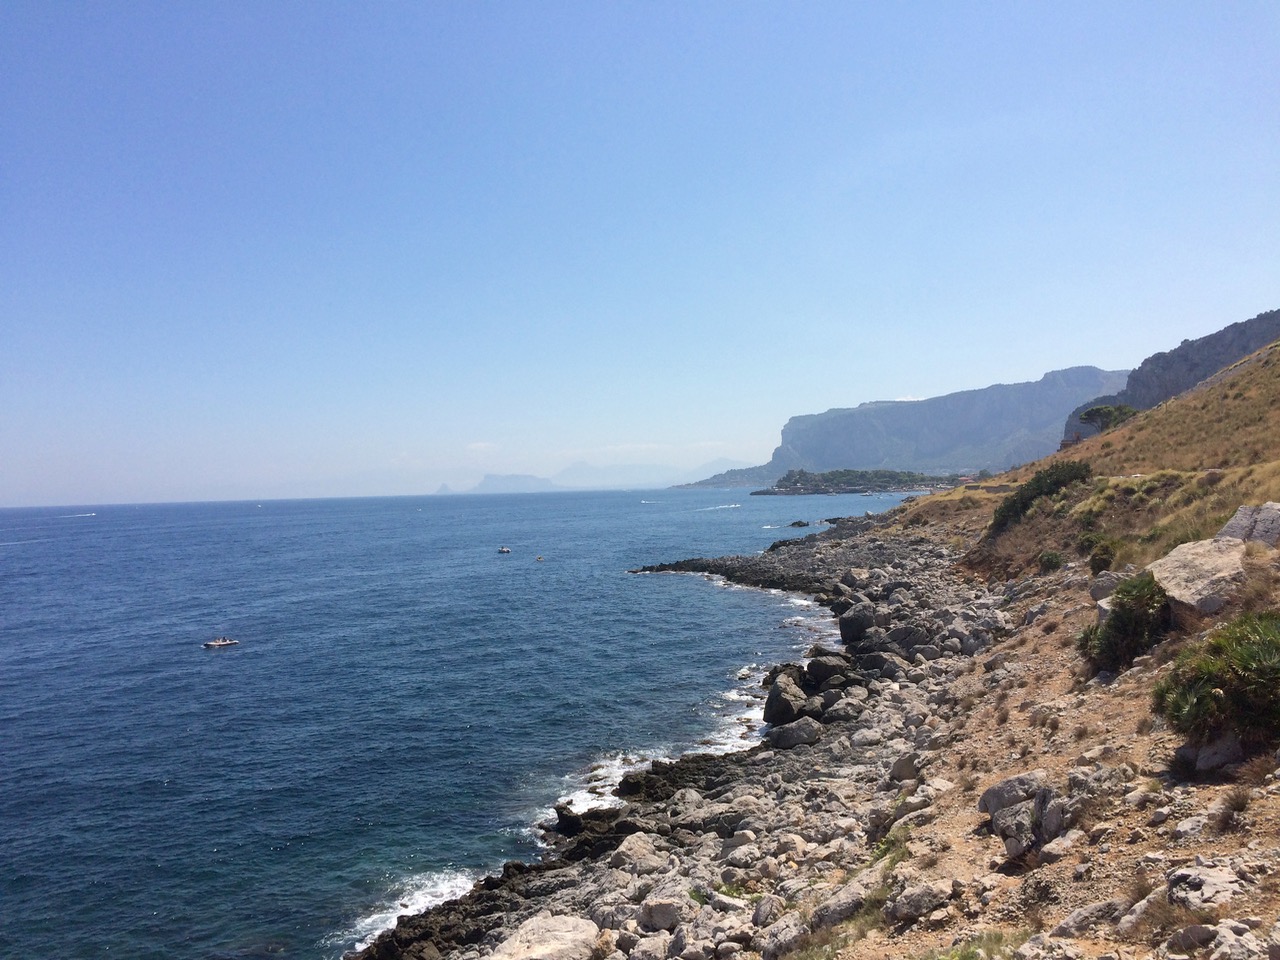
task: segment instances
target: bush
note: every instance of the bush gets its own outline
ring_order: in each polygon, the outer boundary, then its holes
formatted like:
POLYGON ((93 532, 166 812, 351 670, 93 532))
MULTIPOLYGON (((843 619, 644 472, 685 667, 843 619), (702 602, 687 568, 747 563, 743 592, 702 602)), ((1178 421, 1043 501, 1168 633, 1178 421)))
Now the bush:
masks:
POLYGON ((1095 577, 1102 572, 1111 568, 1115 558, 1115 547, 1111 542, 1105 540, 1096 544, 1090 553, 1089 562, 1091 574, 1095 577))
POLYGON ((1065 560, 1063 556, 1060 552, 1052 550, 1046 550, 1041 552, 1038 559, 1039 569, 1041 573, 1049 573, 1060 569, 1064 566, 1065 560))
POLYGON ((1086 628, 1078 638, 1077 646, 1094 670, 1116 670, 1127 666, 1161 640, 1171 627, 1171 609, 1167 595, 1149 572, 1120 583, 1112 596, 1111 613, 1102 625, 1086 628))
POLYGON ((1052 495, 1074 483, 1089 479, 1092 472, 1089 463, 1075 461, 1061 461, 1039 471, 1012 493, 1005 497, 995 511, 988 535, 994 537, 1021 520, 1039 497, 1052 495))
POLYGON ((1280 613, 1274 612, 1239 617, 1214 632, 1203 644, 1178 656, 1169 675, 1158 682, 1153 693, 1153 710, 1175 730, 1194 740, 1206 741, 1227 730, 1233 730, 1248 742, 1268 742, 1280 735, 1280 613))

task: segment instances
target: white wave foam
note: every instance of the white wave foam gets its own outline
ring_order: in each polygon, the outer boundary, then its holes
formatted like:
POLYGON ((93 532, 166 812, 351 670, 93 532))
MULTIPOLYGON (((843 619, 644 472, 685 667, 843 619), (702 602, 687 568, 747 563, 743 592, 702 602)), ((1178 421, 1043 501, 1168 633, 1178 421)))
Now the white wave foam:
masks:
MULTIPOLYGON (((622 800, 613 795, 613 790, 627 773, 648 770, 655 759, 667 759, 667 751, 659 750, 648 756, 622 752, 608 754, 596 760, 585 770, 569 775, 564 778, 570 789, 559 797, 558 803, 567 803, 573 811, 578 812, 621 805, 622 800)), ((553 810, 546 813, 553 815, 553 810)))
POLYGON ((697 512, 702 512, 714 510, 731 509, 740 508, 742 504, 734 503, 726 504, 702 508, 698 508, 697 512))
POLYGON ((392 885, 385 899, 368 915, 358 920, 349 928, 326 938, 326 946, 342 946, 354 944, 353 949, 365 949, 378 934, 395 926, 398 916, 406 914, 417 914, 437 905, 466 894, 480 877, 479 874, 456 870, 443 870, 426 874, 411 876, 392 885))
POLYGON ((84 513, 68 515, 59 515, 57 518, 61 519, 68 518, 96 517, 96 513, 91 512, 89 513, 84 513))

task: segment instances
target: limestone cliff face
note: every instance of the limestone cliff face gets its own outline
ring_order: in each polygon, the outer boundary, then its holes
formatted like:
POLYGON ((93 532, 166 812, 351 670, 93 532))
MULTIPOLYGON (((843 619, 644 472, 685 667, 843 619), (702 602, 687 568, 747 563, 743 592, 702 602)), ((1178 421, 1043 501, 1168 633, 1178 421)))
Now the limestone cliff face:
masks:
POLYGON ((1280 338, 1280 309, 1260 314, 1250 320, 1235 323, 1217 332, 1195 340, 1185 340, 1176 349, 1151 355, 1129 375, 1126 387, 1117 393, 1096 396, 1074 410, 1068 418, 1063 434, 1066 439, 1079 434, 1086 437, 1095 432, 1093 427, 1081 423, 1078 415, 1091 407, 1106 404, 1126 404, 1140 410, 1149 409, 1193 387, 1206 378, 1268 344, 1280 338))
POLYGON ((919 401, 883 401, 792 418, 783 428, 781 442, 768 465, 775 478, 792 469, 819 471, 842 469, 892 469, 936 473, 998 471, 1045 456, 1057 448, 1061 417, 1085 398, 1116 390, 1125 380, 1127 371, 1104 371, 1094 367, 1076 367, 1045 374, 1038 382, 996 385, 919 401))

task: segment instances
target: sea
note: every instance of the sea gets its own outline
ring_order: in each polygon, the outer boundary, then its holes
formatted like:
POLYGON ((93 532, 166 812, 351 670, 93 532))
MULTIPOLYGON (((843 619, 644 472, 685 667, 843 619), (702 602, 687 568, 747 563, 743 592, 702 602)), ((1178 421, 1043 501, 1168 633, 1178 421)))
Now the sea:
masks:
POLYGON ((830 614, 802 596, 732 586, 697 574, 628 574, 633 567, 685 558, 759 552, 775 541, 821 530, 823 518, 879 512, 899 503, 901 495, 753 497, 745 491, 679 490, 99 506, 0 510, 0 956, 338 959, 410 913, 456 896, 509 859, 534 860, 543 853, 538 827, 561 801, 579 808, 615 802, 609 792, 624 771, 692 751, 743 749, 759 739, 763 671, 836 636, 830 614), (240 641, 222 650, 202 646, 220 635, 240 641))

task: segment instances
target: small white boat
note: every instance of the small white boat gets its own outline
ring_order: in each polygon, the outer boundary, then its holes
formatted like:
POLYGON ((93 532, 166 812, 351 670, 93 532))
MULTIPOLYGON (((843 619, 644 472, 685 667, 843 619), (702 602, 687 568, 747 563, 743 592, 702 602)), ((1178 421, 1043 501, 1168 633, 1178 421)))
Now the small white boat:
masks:
POLYGON ((500 554, 510 554, 511 552, 510 548, 505 546, 501 546, 497 549, 500 554))
POLYGON ((203 648, 208 649, 218 649, 232 646, 240 644, 238 640, 226 637, 219 637, 215 639, 202 644, 203 648))

